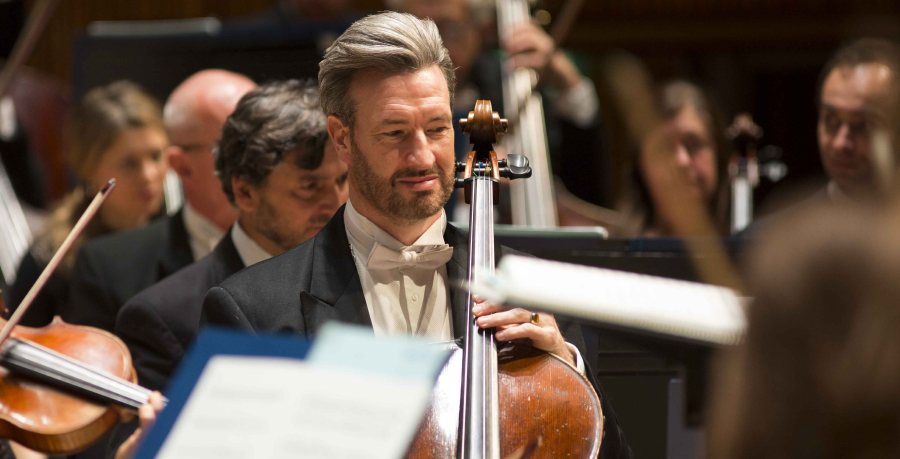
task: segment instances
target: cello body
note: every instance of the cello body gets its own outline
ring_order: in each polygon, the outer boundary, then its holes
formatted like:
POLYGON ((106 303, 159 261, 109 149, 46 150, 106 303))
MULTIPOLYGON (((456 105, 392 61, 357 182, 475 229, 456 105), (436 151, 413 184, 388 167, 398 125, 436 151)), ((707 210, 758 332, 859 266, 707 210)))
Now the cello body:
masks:
MULTIPOLYGON (((557 357, 527 345, 508 345, 499 352, 500 457, 504 458, 513 457, 519 451, 532 450, 531 458, 596 458, 599 452, 603 427, 603 418, 597 395, 589 381, 570 365, 557 357)), ((406 457, 412 459, 456 457, 463 354, 461 349, 451 342, 455 350, 439 376, 430 406, 406 457)))
MULTIPOLYGON (((433 401, 406 457, 413 458, 499 459, 552 458, 595 458, 599 452, 603 430, 603 417, 599 399, 589 381, 569 364, 559 358, 525 343, 497 344, 493 329, 482 329, 477 324, 471 309, 476 300, 469 294, 467 300, 467 326, 461 349, 454 343, 454 353, 439 377, 433 395, 433 401)), ((490 101, 480 100, 468 117, 460 120, 460 125, 475 145, 466 162, 457 164, 457 172, 463 172, 465 178, 456 180, 456 186, 465 190, 466 202, 470 204, 468 283, 493 272, 495 251, 493 228, 493 207, 499 196, 499 178, 519 179, 531 177, 528 159, 520 155, 510 155, 506 160, 498 160, 492 146, 498 135, 506 131, 509 122, 491 110, 490 101)))

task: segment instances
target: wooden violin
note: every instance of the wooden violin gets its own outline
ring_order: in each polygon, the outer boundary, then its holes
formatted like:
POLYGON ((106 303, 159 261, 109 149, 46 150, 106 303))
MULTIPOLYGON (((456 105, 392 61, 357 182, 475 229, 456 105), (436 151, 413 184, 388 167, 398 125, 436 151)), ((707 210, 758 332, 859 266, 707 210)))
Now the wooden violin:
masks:
POLYGON ((0 435, 39 452, 55 455, 73 454, 90 446, 119 421, 124 408, 135 410, 148 401, 152 392, 137 385, 129 351, 122 341, 104 330, 66 324, 57 316, 48 327, 30 328, 16 325, 48 279, 115 185, 112 179, 96 196, 9 321, 0 321, 0 435))
MULTIPOLYGON (((136 378, 128 349, 118 338, 102 330, 66 324, 57 317, 45 328, 32 328, 17 326, 19 321, 58 265, 116 184, 112 179, 96 196, 9 321, 0 320, 0 435, 34 450, 51 455, 68 455, 84 449, 92 444, 119 421, 123 407, 135 410, 148 401, 151 392, 135 384, 136 378)), ((0 200, 7 209, 9 218, 0 218, 0 232, 6 241, 0 254, 0 269, 5 276, 12 273, 30 238, 14 194, 8 184, 0 187, 0 200)), ((11 57, 0 73, 0 99, 6 94, 17 72, 27 59, 59 0, 40 0, 33 8, 26 27, 17 41, 11 57)), ((5 315, 6 309, 0 297, 0 313, 5 315)), ((0 168, 0 183, 7 174, 0 168)))
POLYGON ((16 327, 0 352, 0 437, 8 438, 29 448, 46 454, 67 455, 83 450, 94 443, 120 420, 122 407, 137 409, 149 399, 150 391, 135 384, 136 377, 127 348, 120 340, 108 332, 94 328, 67 324, 56 317, 51 324, 41 328, 16 327))
MULTIPOLYGON (((465 341, 461 350, 454 344, 455 352, 439 377, 434 392, 433 401, 406 457, 419 458, 495 459, 512 457, 557 458, 597 458, 603 431, 603 417, 598 396, 589 381, 569 364, 557 357, 528 345, 507 345, 499 353, 493 329, 480 329, 472 312, 473 300, 470 295, 467 305, 468 313, 465 341)), ((457 164, 457 172, 464 172, 464 179, 457 179, 457 186, 465 189, 466 202, 470 204, 470 218, 468 282, 493 272, 495 255, 493 231, 494 204, 499 196, 499 178, 527 178, 531 173, 527 158, 512 154, 505 160, 498 160, 492 145, 509 124, 492 111, 490 101, 479 100, 467 119, 459 121, 475 146, 464 163, 457 164)))

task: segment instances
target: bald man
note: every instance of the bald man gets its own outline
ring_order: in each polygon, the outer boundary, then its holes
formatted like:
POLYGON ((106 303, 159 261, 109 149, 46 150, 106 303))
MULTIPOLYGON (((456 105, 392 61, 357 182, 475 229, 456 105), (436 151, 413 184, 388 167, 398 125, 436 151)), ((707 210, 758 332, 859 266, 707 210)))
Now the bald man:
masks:
POLYGON ((62 317, 68 322, 112 331, 117 313, 123 304, 135 294, 208 254, 216 245, 237 218, 237 212, 229 202, 214 172, 213 148, 220 135, 222 127, 242 96, 257 86, 253 81, 242 75, 222 70, 204 70, 189 77, 172 92, 164 107, 165 121, 171 145, 167 151, 170 163, 182 181, 185 197, 185 207, 171 217, 163 217, 143 228, 114 234, 85 244, 76 258, 70 295, 62 317))
POLYGON ((189 235, 194 260, 201 258, 211 251, 238 216, 237 210, 230 204, 214 171, 213 148, 220 136, 222 127, 241 97, 256 87, 255 83, 244 76, 222 70, 204 70, 190 77, 177 87, 170 96, 164 108, 164 117, 171 144, 167 152, 171 167, 180 177, 185 195, 184 220, 189 235))

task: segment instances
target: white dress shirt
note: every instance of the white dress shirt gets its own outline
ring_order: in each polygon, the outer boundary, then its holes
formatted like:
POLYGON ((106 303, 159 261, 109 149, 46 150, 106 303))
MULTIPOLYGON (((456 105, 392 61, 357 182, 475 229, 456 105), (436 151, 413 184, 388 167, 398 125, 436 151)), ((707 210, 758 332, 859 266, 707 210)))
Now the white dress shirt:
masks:
POLYGON ((232 240, 239 255, 242 260, 245 267, 248 267, 259 262, 266 260, 273 256, 260 246, 257 242, 250 238, 242 228, 238 220, 232 226, 231 234, 232 240))
POLYGON ((446 266, 442 265, 436 269, 410 267, 387 269, 368 269, 367 263, 376 243, 396 251, 421 251, 420 247, 445 245, 443 235, 447 222, 444 214, 411 246, 406 246, 384 231, 354 209, 349 200, 344 211, 345 226, 367 306, 377 336, 410 334, 430 337, 436 341, 453 340, 452 322, 450 313, 446 266))
MULTIPOLYGON (((447 222, 443 209, 440 218, 411 246, 405 246, 355 210, 348 199, 344 213, 346 231, 368 309, 376 335, 412 334, 431 337, 438 341, 453 340, 446 266, 442 265, 438 269, 402 268, 383 270, 371 270, 366 267, 370 255, 376 243, 398 251, 408 250, 412 247, 445 245, 443 237, 447 222)), ((569 350, 574 354, 578 371, 584 374, 584 363, 579 351, 574 345, 567 343, 569 350)))
POLYGON ((212 251, 225 234, 224 231, 198 212, 185 200, 183 211, 183 216, 186 229, 189 237, 189 241, 194 261, 204 257, 212 251))

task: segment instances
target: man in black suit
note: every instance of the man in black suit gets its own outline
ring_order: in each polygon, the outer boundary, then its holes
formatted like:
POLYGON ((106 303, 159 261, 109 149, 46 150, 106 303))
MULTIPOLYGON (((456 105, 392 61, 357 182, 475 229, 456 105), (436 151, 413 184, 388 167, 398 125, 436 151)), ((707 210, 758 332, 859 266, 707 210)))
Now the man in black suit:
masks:
POLYGON ((216 171, 231 202, 240 212, 237 221, 211 254, 136 295, 123 306, 117 317, 114 331, 129 347, 140 384, 152 390, 163 390, 173 370, 194 338, 200 323, 200 309, 207 291, 244 267, 281 253, 311 238, 347 200, 347 169, 327 142, 325 119, 318 104, 317 89, 313 84, 292 80, 263 85, 244 96, 224 125, 216 160, 216 171))
MULTIPOLYGON (((313 237, 347 199, 347 168, 339 159, 328 139, 325 119, 318 102, 315 84, 292 80, 265 84, 245 95, 224 125, 216 157, 216 172, 229 199, 240 214, 231 229, 210 254, 131 298, 122 308, 117 317, 114 332, 128 345, 140 385, 161 392, 198 331, 203 300, 208 290, 245 267, 279 254, 313 237)), ((114 451, 137 426, 133 422, 117 429, 108 452, 114 451)))
POLYGON ((184 190, 186 202, 183 208, 173 216, 161 218, 142 228, 115 234, 89 242, 82 247, 76 259, 69 297, 63 317, 67 322, 92 326, 112 331, 118 309, 132 296, 209 253, 236 219, 238 213, 229 203, 214 172, 212 151, 225 121, 241 97, 257 85, 245 76, 221 70, 204 70, 190 77, 175 89, 167 101, 164 110, 166 128, 171 144, 166 152, 173 169, 179 174, 184 190))
MULTIPOLYGON (((453 66, 433 22, 398 13, 382 13, 355 22, 329 49, 320 67, 319 82, 321 103, 328 118, 328 133, 338 155, 349 167, 349 201, 317 236, 285 254, 247 268, 209 291, 202 309, 208 322, 249 330, 271 330, 315 336, 324 322, 334 320, 371 326, 377 335, 416 334, 442 341, 458 337, 466 331, 466 295, 450 290, 450 280, 463 278, 467 257, 466 236, 447 222, 443 207, 452 190, 455 167, 451 107, 454 84, 453 66)), ((538 348, 555 354, 592 377, 581 357, 585 345, 578 324, 557 325, 552 315, 541 313, 536 321, 531 313, 522 309, 502 310, 497 306, 483 303, 473 309, 480 327, 497 327, 497 340, 528 339, 538 348)), ((602 389, 598 387, 606 419, 602 457, 631 457, 630 451, 602 389)))

